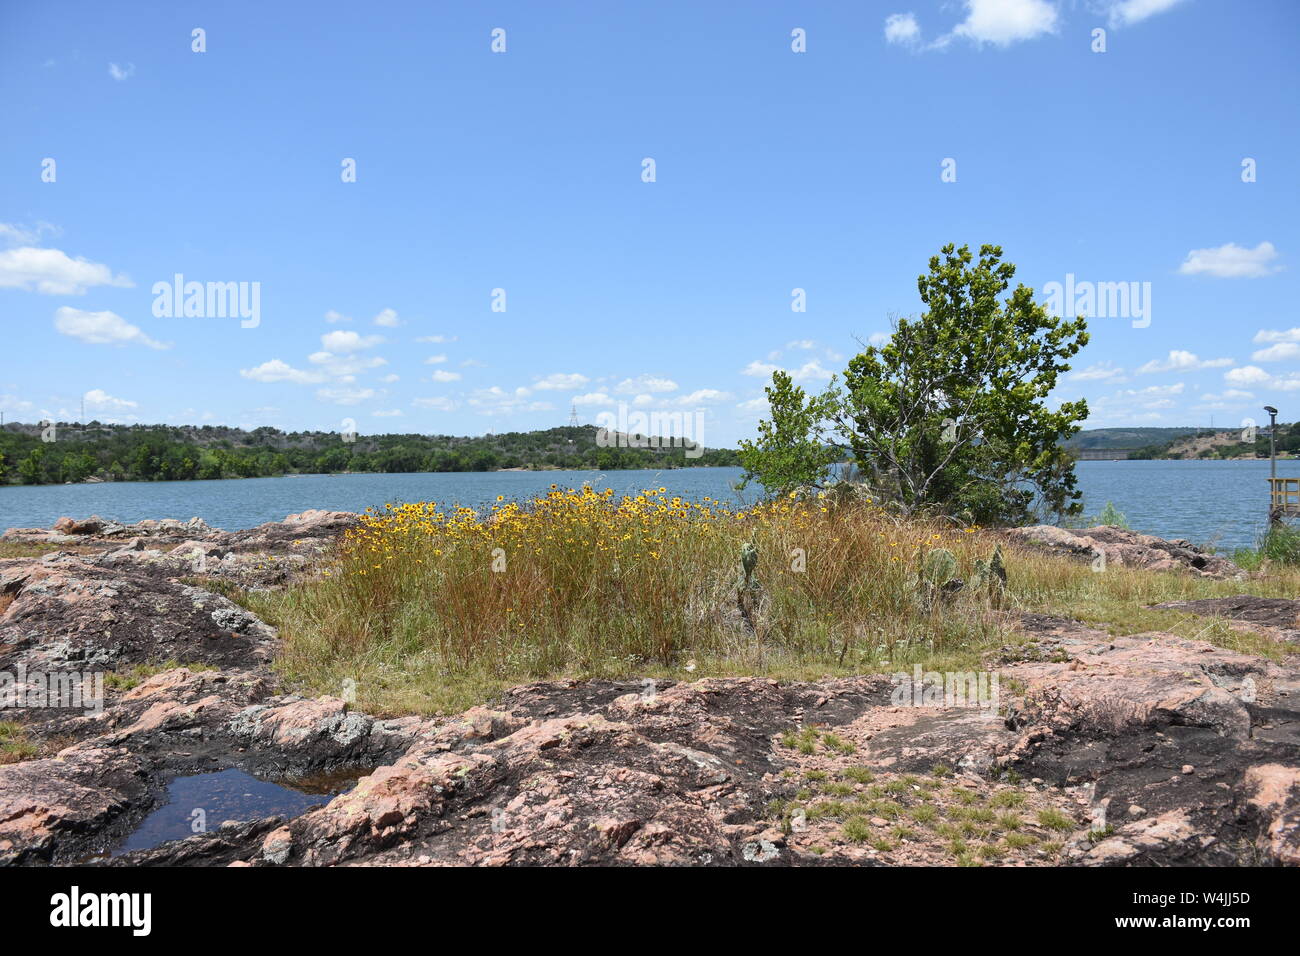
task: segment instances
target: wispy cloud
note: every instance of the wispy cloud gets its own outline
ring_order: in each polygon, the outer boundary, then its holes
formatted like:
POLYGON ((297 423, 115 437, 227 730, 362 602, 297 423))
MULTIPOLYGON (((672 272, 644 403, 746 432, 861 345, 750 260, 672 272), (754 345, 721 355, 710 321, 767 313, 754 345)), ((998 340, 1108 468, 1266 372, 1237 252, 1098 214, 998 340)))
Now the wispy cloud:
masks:
POLYGON ((914 45, 920 42, 921 33, 919 25, 914 15, 910 12, 892 14, 885 19, 884 34, 887 42, 902 45, 914 45))
POLYGON ((1165 359, 1149 361, 1137 369, 1137 374, 1146 374, 1169 371, 1187 371, 1231 366, 1235 362, 1230 358, 1222 358, 1203 360, 1193 353, 1185 350, 1171 350, 1165 359))
POLYGON ((375 397, 380 394, 376 390, 368 388, 355 388, 342 387, 338 388, 321 388, 316 391, 316 397, 322 401, 340 405, 355 405, 375 397))
POLYGON ((1108 7, 1108 24, 1111 28, 1134 24, 1179 5, 1184 0, 1111 0, 1108 7))
POLYGON ((584 375, 577 373, 555 373, 534 382, 533 388, 541 390, 570 390, 586 385, 590 380, 584 375))

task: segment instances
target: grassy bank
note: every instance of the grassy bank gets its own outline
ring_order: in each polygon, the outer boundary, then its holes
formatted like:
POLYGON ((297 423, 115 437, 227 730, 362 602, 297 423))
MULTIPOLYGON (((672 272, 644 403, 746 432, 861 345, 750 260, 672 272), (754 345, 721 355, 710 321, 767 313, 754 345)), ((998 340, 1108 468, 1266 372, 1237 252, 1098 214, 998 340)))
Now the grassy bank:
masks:
POLYGON ((1276 657, 1282 650, 1274 643, 1187 615, 1143 609, 1151 603, 1253 592, 1269 596, 1294 595, 1300 575, 1290 570, 1240 583, 1112 568, 1101 574, 1076 561, 1006 548, 1007 590, 1001 595, 968 589, 948 597, 930 596, 919 582, 926 553, 944 547, 956 557, 958 576, 970 581, 977 559, 987 559, 997 540, 995 533, 948 524, 898 520, 870 502, 782 501, 736 512, 709 499, 693 504, 655 490, 633 497, 557 490, 528 504, 501 503, 485 516, 462 510, 444 513, 431 503, 399 506, 367 517, 343 542, 319 581, 249 597, 255 610, 280 628, 286 643, 278 667, 307 692, 337 694, 355 681, 358 707, 375 713, 451 712, 483 701, 504 687, 541 678, 610 676, 691 677, 750 674, 789 678, 909 670, 916 662, 937 670, 973 669, 985 651, 1019 640, 1012 625, 1019 610, 1076 616, 1118 634, 1162 629, 1276 657), (748 544, 758 551, 751 582, 746 585, 740 556, 748 544))

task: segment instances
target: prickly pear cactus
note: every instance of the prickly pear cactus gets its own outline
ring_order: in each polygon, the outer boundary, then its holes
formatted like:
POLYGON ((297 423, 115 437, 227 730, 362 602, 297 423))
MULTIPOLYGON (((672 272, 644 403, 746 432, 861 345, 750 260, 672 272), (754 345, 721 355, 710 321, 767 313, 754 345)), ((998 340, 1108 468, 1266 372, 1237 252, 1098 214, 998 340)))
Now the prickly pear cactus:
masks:
POLYGON ((974 589, 986 594, 993 606, 1001 606, 1006 595, 1007 575, 999 543, 988 560, 976 559, 972 585, 974 589))
POLYGON ((752 539, 742 547, 740 556, 743 575, 743 587, 751 590, 754 586, 753 575, 758 562, 759 553, 755 542, 752 539))
POLYGON ((948 549, 941 548, 930 550, 926 555, 922 563, 921 576, 924 582, 934 587, 942 587, 955 577, 958 566, 956 556, 948 549))
POLYGON ((916 600, 924 610, 931 610, 940 602, 950 598, 963 588, 963 582, 955 577, 958 567, 957 558, 950 550, 941 548, 928 551, 919 564, 916 577, 912 579, 910 583, 915 592, 916 600))
POLYGON ((1000 545, 998 544, 990 558, 989 565, 989 571, 992 577, 997 583, 998 587, 1005 588, 1007 581, 1007 574, 1000 545))

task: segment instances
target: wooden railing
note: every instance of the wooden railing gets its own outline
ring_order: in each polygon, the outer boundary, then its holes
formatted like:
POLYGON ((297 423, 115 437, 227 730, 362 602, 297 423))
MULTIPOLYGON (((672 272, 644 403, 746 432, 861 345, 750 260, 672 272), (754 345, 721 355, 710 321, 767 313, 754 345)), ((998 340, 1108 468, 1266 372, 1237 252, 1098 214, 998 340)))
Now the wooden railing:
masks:
POLYGON ((1292 515, 1300 515, 1300 478, 1292 477, 1284 478, 1270 478, 1270 514, 1275 516, 1292 515))

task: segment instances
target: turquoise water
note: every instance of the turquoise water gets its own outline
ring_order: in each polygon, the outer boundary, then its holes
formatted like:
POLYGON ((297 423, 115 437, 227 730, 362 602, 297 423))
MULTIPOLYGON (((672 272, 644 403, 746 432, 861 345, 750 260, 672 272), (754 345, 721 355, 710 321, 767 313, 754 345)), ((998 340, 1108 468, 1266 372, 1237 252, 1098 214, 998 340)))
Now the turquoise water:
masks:
MULTIPOLYGON (((0 487, 0 527, 48 527, 61 516, 99 515, 128 523, 146 518, 202 518, 212 526, 230 530, 249 527, 312 508, 356 511, 388 502, 434 500, 441 504, 488 508, 500 494, 511 500, 548 492, 551 485, 611 487, 619 494, 660 487, 687 498, 754 499, 756 487, 739 494, 731 488, 743 472, 737 468, 689 468, 663 471, 571 471, 312 476, 236 480, 0 487)), ((1181 537, 1227 549, 1254 543, 1266 520, 1268 461, 1090 461, 1078 463, 1077 472, 1088 512, 1093 515, 1111 500, 1136 530, 1169 538, 1181 537)), ((1300 461, 1278 461, 1278 476, 1300 477, 1300 461)))

